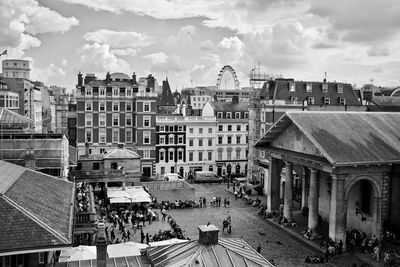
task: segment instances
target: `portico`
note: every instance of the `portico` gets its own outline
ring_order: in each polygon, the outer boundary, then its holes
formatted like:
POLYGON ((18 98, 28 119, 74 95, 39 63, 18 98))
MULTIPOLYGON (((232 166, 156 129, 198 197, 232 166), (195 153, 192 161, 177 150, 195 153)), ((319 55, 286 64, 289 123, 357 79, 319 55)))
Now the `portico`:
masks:
POLYGON ((293 221, 293 169, 302 169, 301 208, 308 208, 308 226, 314 233, 318 231, 318 216, 329 223, 329 237, 337 242, 346 240, 346 230, 356 229, 369 235, 382 236, 384 231, 383 225, 398 225, 399 217, 390 216, 390 177, 400 177, 397 166, 400 162, 400 149, 399 145, 400 127, 400 114, 382 113, 321 112, 295 112, 288 113, 272 126, 269 130, 254 146, 264 149, 269 161, 269 174, 266 179, 267 207, 269 212, 278 211, 282 198, 284 206, 283 216, 289 221, 293 221), (285 180, 284 197, 280 193, 281 169, 285 167, 285 180))

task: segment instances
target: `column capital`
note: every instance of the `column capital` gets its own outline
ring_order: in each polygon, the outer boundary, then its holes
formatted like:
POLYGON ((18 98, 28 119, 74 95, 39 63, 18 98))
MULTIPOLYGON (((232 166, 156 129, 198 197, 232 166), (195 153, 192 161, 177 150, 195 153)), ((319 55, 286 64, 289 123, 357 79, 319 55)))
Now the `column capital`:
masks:
POLYGON ((310 167, 305 167, 309 169, 308 170, 312 173, 316 173, 318 170, 314 168, 310 167))
POLYGON ((347 175, 340 175, 332 173, 330 175, 333 181, 334 180, 345 180, 345 176, 347 175))
POLYGON ((289 161, 284 161, 285 165, 289 165, 293 166, 293 163, 289 161))

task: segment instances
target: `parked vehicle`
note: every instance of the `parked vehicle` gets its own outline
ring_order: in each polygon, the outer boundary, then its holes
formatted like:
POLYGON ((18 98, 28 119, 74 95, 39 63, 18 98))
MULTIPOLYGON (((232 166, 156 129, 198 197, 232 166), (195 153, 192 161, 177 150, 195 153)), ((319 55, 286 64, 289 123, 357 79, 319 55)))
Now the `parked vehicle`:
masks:
POLYGON ((203 183, 207 182, 212 183, 222 183, 223 179, 213 172, 209 171, 197 171, 195 172, 194 181, 196 183, 203 183))
POLYGON ((174 182, 177 181, 184 181, 185 179, 183 177, 176 173, 168 173, 164 175, 163 180, 164 181, 174 182))

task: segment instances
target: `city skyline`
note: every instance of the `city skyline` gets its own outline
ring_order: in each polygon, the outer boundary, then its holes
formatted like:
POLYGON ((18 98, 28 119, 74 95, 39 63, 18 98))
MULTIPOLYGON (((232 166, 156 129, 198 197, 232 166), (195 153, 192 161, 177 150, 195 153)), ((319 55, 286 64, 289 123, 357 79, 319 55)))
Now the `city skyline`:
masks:
POLYGON ((173 91, 187 87, 215 85, 219 70, 225 65, 230 65, 235 69, 242 87, 249 86, 249 74, 252 67, 260 65, 262 72, 278 74, 298 80, 323 80, 325 71, 329 81, 341 81, 361 86, 372 81, 375 85, 394 86, 399 84, 399 52, 395 49, 400 43, 398 10, 400 12, 400 3, 394 0, 382 2, 369 0, 365 1, 356 0, 331 2, 310 0, 298 1, 287 0, 261 1, 200 1, 184 3, 180 1, 155 1, 150 4, 137 1, 131 1, 22 0, 18 1, 1 1, 0 21, 3 26, 0 30, 0 50, 9 52, 0 59, 20 58, 33 60, 31 80, 41 80, 48 85, 58 85, 73 89, 76 83, 76 74, 80 71, 84 73, 95 73, 103 79, 107 71, 113 72, 136 73, 140 76, 146 76, 151 73, 160 81, 168 77, 173 91))

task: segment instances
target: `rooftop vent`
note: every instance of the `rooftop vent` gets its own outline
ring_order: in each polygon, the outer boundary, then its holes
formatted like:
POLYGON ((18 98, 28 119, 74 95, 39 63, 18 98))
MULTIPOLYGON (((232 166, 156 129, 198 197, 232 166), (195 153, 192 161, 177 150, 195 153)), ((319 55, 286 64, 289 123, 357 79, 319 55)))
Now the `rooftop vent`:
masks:
POLYGON ((199 238, 198 242, 203 245, 207 246, 209 245, 213 245, 218 243, 218 234, 219 230, 215 225, 207 224, 209 225, 204 225, 198 226, 199 232, 199 238))

